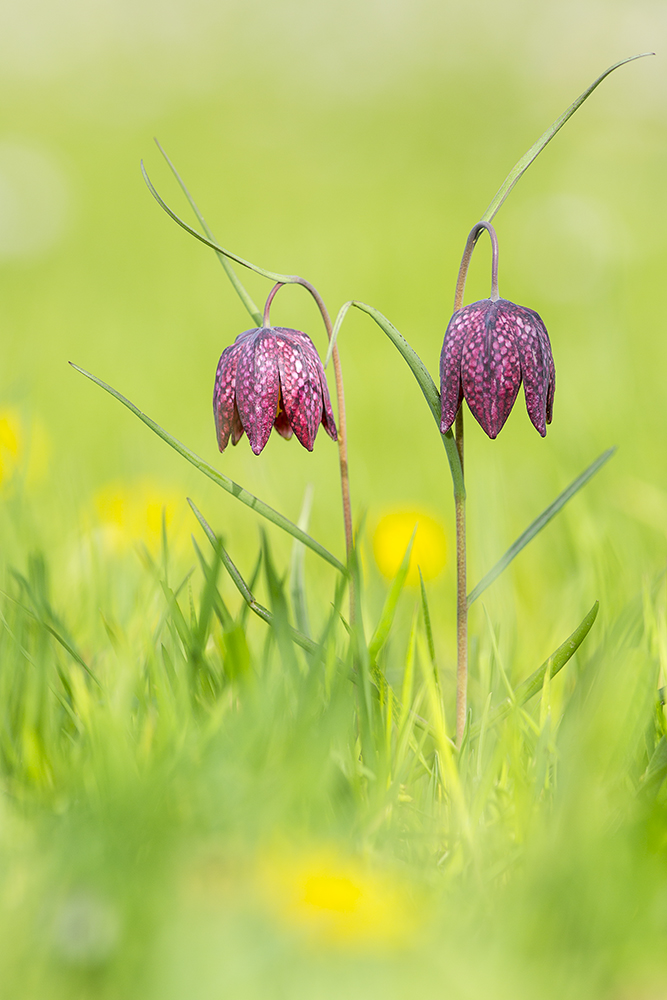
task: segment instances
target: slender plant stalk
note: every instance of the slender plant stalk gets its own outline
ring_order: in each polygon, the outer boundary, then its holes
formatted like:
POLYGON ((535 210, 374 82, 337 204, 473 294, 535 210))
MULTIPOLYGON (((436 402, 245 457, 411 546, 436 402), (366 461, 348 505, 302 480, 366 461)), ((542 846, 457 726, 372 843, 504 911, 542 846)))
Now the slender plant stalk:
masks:
MULTIPOLYGON (((456 696, 456 744, 460 748, 463 738, 467 714, 468 650, 467 622, 468 616, 466 544, 466 490, 455 488, 456 552, 457 560, 457 673, 456 696)), ((489 222, 478 222, 468 236, 459 271, 455 294, 454 313, 462 307, 466 280, 473 251, 480 234, 484 230, 488 231, 492 244, 492 286, 491 297, 494 301, 498 299, 498 245, 495 230, 489 222)), ((455 425, 455 438, 461 469, 461 474, 464 482, 464 432, 463 409, 461 405, 457 414, 455 425)))
MULTIPOLYGON (((342 370, 337 345, 334 344, 332 355, 335 378, 337 398, 338 424, 337 428, 340 471, 346 550, 348 561, 352 550, 353 539, 347 444, 345 400, 342 370)), ((275 285, 268 296, 264 311, 263 321, 268 327, 270 306, 277 291, 285 284, 298 284, 304 287, 314 298, 323 319, 329 341, 332 339, 333 327, 329 313, 323 300, 316 288, 307 280, 297 276, 289 276, 288 281, 279 282, 275 285)))
MULTIPOLYGON (((467 706, 468 654, 467 623, 468 612, 467 595, 466 534, 466 498, 465 491, 455 491, 456 549, 457 571, 457 662, 456 685, 456 744, 460 748, 465 728, 467 706)), ((464 474, 464 433, 463 410, 461 406, 456 417, 455 436, 462 474, 464 474)))

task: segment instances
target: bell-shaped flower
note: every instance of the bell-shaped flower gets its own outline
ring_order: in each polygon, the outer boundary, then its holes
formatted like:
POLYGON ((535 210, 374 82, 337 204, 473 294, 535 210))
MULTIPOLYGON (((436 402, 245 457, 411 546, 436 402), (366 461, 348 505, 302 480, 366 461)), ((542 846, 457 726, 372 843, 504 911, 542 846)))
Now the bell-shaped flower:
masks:
POLYGON ((541 436, 546 436, 546 425, 551 422, 555 384, 555 369, 548 333, 542 320, 536 312, 501 298, 490 298, 467 305, 454 313, 445 332, 440 364, 441 386, 441 429, 443 433, 451 428, 464 397, 475 419, 492 440, 498 435, 509 415, 523 381, 528 415, 541 436))
POLYGON ((312 452, 317 431, 321 422, 331 439, 338 440, 324 369, 313 343, 305 333, 285 328, 266 326, 245 331, 222 353, 216 373, 213 403, 219 449, 224 452, 230 438, 235 446, 245 431, 256 456, 265 448, 273 426, 287 440, 294 433, 302 445, 312 452))

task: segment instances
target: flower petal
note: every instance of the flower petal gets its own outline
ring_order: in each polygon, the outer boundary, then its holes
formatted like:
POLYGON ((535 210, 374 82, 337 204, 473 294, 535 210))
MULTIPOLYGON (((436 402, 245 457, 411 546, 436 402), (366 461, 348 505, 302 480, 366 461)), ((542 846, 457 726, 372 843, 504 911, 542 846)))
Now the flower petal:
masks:
POLYGON ((281 395, 279 401, 277 414, 274 423, 275 430, 284 438, 289 441, 293 434, 284 406, 284 402, 281 395))
POLYGON ((239 350, 240 345, 236 342, 224 349, 217 367, 214 389, 213 403, 217 437, 220 452, 224 451, 228 443, 233 424, 236 407, 235 400, 236 372, 239 350))
POLYGON ((322 391, 318 368, 319 358, 310 339, 300 332, 276 327, 275 335, 281 392, 288 420, 298 440, 307 450, 312 451, 317 430, 322 419, 323 406, 322 391))
POLYGON ((484 300, 467 308, 471 310, 477 305, 478 310, 467 323, 468 331, 463 347, 461 366, 463 393, 473 415, 488 436, 493 439, 498 435, 508 417, 517 396, 521 382, 521 367, 518 352, 514 342, 512 319, 503 308, 506 300, 484 300))
POLYGON ((234 404, 234 410, 232 419, 231 438, 233 446, 236 446, 243 435, 244 431, 240 418, 237 405, 235 399, 234 404))
POLYGON ((446 433, 454 422, 463 398, 461 374, 461 361, 464 342, 471 328, 478 320, 480 303, 475 303, 454 313, 445 332, 440 361, 441 399, 441 432, 446 433))
POLYGON ((319 376, 322 393, 323 406, 322 409, 322 423, 326 431, 332 440, 337 441, 338 437, 336 425, 332 409, 328 387, 323 367, 319 372, 319 376))
MULTIPOLYGON (((527 409, 531 421, 542 437, 546 435, 549 387, 552 380, 552 368, 553 362, 548 335, 543 322, 538 314, 532 310, 510 304, 516 345, 519 354, 527 409)), ((555 369, 552 381, 555 387, 555 369)))
POLYGON ((549 347, 549 382, 547 396, 546 420, 549 425, 552 421, 554 396, 555 394, 555 366, 552 354, 549 347))
POLYGON ((310 337, 301 331, 289 330, 290 334, 301 343, 310 361, 312 371, 317 372, 322 392, 323 411, 321 421, 326 431, 335 442, 338 438, 330 397, 328 386, 322 363, 318 353, 310 337))
POLYGON ((236 375, 236 399, 240 421, 248 437, 254 454, 259 455, 268 441, 276 415, 280 393, 280 388, 275 330, 269 328, 260 328, 255 331, 252 337, 244 338, 239 354, 236 375))

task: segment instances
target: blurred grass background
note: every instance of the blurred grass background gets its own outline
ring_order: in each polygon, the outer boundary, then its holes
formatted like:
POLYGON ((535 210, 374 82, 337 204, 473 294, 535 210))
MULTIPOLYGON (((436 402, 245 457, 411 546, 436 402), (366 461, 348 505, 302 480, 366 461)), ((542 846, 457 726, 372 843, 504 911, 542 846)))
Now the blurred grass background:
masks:
MULTIPOLYGON (((338 555, 343 547, 335 447, 319 434, 313 456, 274 435, 258 461, 246 443, 217 454, 211 404, 214 371, 221 350, 250 324, 215 257, 164 217, 140 179, 140 158, 165 199, 186 218, 186 206, 151 140, 157 135, 181 172, 221 244, 268 268, 305 276, 320 289, 332 313, 352 296, 378 307, 410 341, 435 376, 464 239, 516 159, 607 65, 634 52, 655 50, 658 56, 623 67, 602 85, 530 169, 498 216, 501 294, 539 311, 549 330, 558 372, 554 420, 544 441, 532 430, 521 397, 498 441, 489 442, 470 417, 467 422, 470 576, 473 585, 541 509, 607 446, 619 445, 616 456, 483 598, 513 679, 537 667, 599 597, 602 628, 611 628, 621 609, 642 595, 664 566, 667 527, 663 291, 667 255, 665 7, 647 0, 436 3, 432 0, 245 2, 32 2, 0 7, 0 433, 3 575, 40 547, 49 554, 58 594, 74 628, 84 622, 90 649, 103 633, 98 611, 123 622, 143 599, 133 539, 157 541, 161 501, 169 504, 184 566, 194 563, 187 536, 195 525, 183 498, 192 495, 246 573, 255 561, 259 530, 253 514, 198 476, 137 420, 66 365, 72 360, 105 380, 231 478, 296 520, 307 483, 315 483, 311 532, 338 555)), ((369 540, 387 512, 423 512, 442 524, 453 552, 451 486, 441 443, 416 385, 396 352, 367 317, 350 313, 340 338, 347 396, 354 517, 365 518, 369 610, 377 611, 385 593, 369 540)), ((454 660, 452 558, 429 587, 443 681, 450 684, 454 660)), ((324 333, 305 293, 284 289, 273 308, 273 321, 306 329, 324 353, 324 333)), ((325 618, 333 580, 307 556, 313 617, 325 618)), ((468 282, 467 301, 488 295, 490 251, 482 240, 468 282)), ((490 630, 481 602, 471 614, 472 659, 490 657, 490 630)), ((573 884, 586 863, 609 885, 586 828, 580 861, 562 861, 573 884)), ((50 873, 30 871, 30 859, 12 875, 34 901, 46 892, 50 873)), ((173 820, 158 789, 146 807, 146 831, 173 820)), ((620 914, 638 869, 628 865, 612 910, 620 914)), ((269 961, 255 989, 288 990, 269 961)), ((233 967, 234 928, 216 912, 227 960, 233 967)), ((387 670, 400 670, 405 657, 406 634, 387 653, 387 670)), ((74 901, 90 919, 114 923, 85 894, 74 901)), ((272 531, 276 563, 286 567, 290 543, 272 531)), ((380 974, 365 967, 347 972, 362 996, 366 977, 380 974)), ((511 911, 535 904, 517 887, 507 902, 511 911)), ((501 989, 481 972, 470 996, 501 989)), ((270 286, 251 275, 246 282, 260 303, 270 286)), ((387 997, 403 988, 396 970, 384 980, 387 997)), ((164 995, 197 995, 175 978, 164 995)), ((65 827, 72 858, 79 817, 65 827)), ((120 797, 129 816, 140 785, 120 797)), ((102 989, 93 969, 79 991, 102 989)), ((452 912, 438 917, 444 935, 456 922, 452 912)), ((242 938, 247 944, 257 929, 251 912, 242 938)), ((633 851, 632 829, 614 859, 633 851)), ((513 940, 514 955, 540 946, 513 940)), ((455 969, 449 987, 467 995, 455 969)), ((112 837, 126 829, 116 810, 112 837)), ((82 843, 91 829, 80 819, 82 843)), ((651 862, 640 873, 650 883, 651 862)))
MULTIPOLYGON (((255 551, 256 531, 252 516, 201 482, 140 425, 66 367, 72 359, 117 387, 167 428, 252 491, 296 519, 307 481, 316 483, 312 532, 340 552, 335 449, 319 438, 313 456, 273 438, 259 463, 244 444, 218 458, 212 429, 211 386, 218 355, 249 322, 213 255, 181 232, 160 212, 143 185, 137 164, 142 156, 164 197, 185 214, 185 207, 151 140, 156 134, 175 161, 221 242, 266 267, 305 275, 319 287, 332 312, 350 296, 373 303, 395 322, 435 374, 463 240, 513 162, 600 70, 631 52, 660 48, 665 17, 655 4, 595 3, 571 5, 386 3, 102 4, 90 7, 73 2, 5 8, 1 14, 0 203, 0 320, 3 329, 2 400, 38 429, 41 479, 33 488, 44 544, 69 544, 89 510, 91 493, 112 483, 150 482, 171 494, 193 493, 241 551, 255 551)), ((664 346, 660 331, 664 261, 665 68, 659 56, 624 68, 605 83, 526 175, 497 219, 501 250, 501 294, 539 310, 551 333, 558 373, 555 419, 546 442, 538 439, 519 405, 499 441, 491 445, 469 419, 471 580, 479 576, 532 517, 583 467, 610 443, 620 445, 614 462, 495 590, 489 601, 526 601, 528 616, 549 600, 567 608, 573 547, 598 532, 598 552, 634 583, 649 567, 632 553, 648 550, 655 568, 664 552, 667 475, 662 459, 664 346)), ((438 436, 399 357, 366 317, 350 315, 341 339, 349 412, 353 499, 357 518, 365 512, 371 530, 384 510, 406 507, 438 516, 451 531, 451 490, 438 436)), ((276 321, 306 327, 323 347, 317 315, 304 293, 289 288, 276 304, 276 321)), ((480 246, 469 283, 468 300, 488 294, 488 248, 480 246)), ((261 300, 267 284, 250 276, 249 286, 261 300)))

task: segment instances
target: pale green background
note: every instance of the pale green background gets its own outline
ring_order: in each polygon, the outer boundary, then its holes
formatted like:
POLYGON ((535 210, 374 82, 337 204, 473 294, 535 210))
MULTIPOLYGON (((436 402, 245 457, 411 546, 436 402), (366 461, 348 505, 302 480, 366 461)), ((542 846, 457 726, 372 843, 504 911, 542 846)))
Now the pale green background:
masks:
MULTIPOLYGON (((295 519, 307 481, 316 483, 312 533, 342 553, 335 446, 321 433, 313 456, 274 435, 259 460, 244 442, 218 456, 211 409, 212 381, 219 353, 250 323, 213 254, 183 233, 161 213, 141 180, 140 157, 166 199, 185 215, 186 207, 151 140, 157 134, 179 167, 221 243, 268 268, 303 274, 318 286, 334 313, 345 299, 358 297, 380 308, 414 345, 435 376, 463 241, 511 166, 543 130, 608 64, 636 52, 655 49, 658 56, 625 66, 603 84, 523 179, 498 216, 501 294, 541 312, 551 335, 558 372, 554 422, 545 441, 529 425, 522 396, 498 441, 490 443, 469 417, 467 466, 470 495, 471 583, 480 576, 542 507, 603 449, 619 444, 614 461, 488 595, 490 608, 515 616, 527 664, 539 660, 611 582, 608 608, 633 594, 663 566, 667 520, 664 289, 666 265, 667 88, 664 49, 667 7, 652 2, 369 2, 98 2, 34 0, 0 10, 0 391, 1 401, 46 424, 52 448, 48 475, 33 491, 30 510, 43 545, 68 552, 81 530, 94 490, 110 482, 149 479, 196 498, 247 570, 258 540, 255 517, 199 478, 129 413, 66 365, 70 359, 108 381, 209 461, 295 519)), ((441 516, 450 534, 453 508, 444 451, 419 392, 398 354, 367 317, 350 314, 339 341, 346 379, 354 510, 372 527, 384 510, 406 506, 441 516)), ((307 329, 324 354, 324 333, 306 293, 288 288, 274 306, 274 321, 307 329)), ((481 243, 469 281, 467 300, 489 294, 489 250, 481 243)), ((248 285, 260 301, 271 286, 252 276, 248 285)), ((451 598, 451 564, 437 596, 451 598)), ((289 545, 271 532, 281 560, 289 545)))

